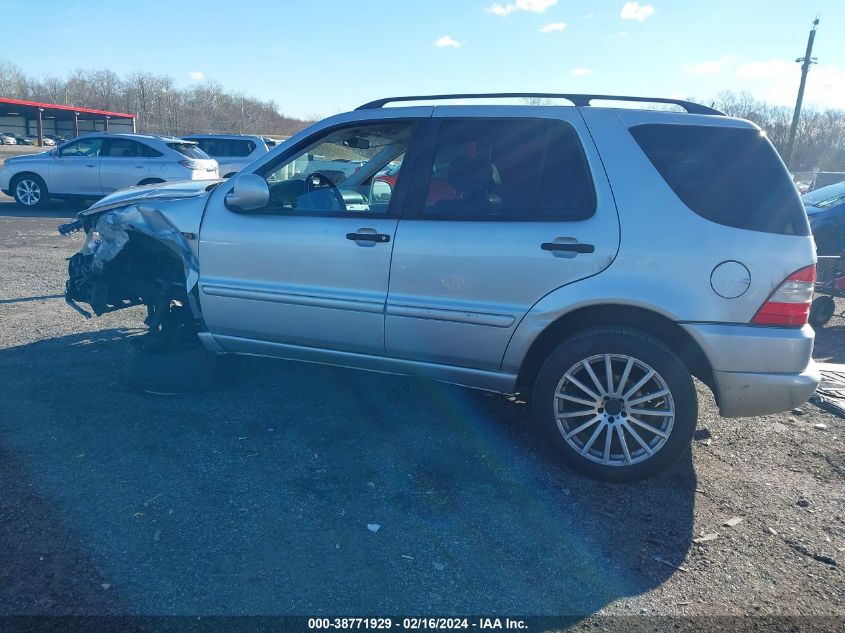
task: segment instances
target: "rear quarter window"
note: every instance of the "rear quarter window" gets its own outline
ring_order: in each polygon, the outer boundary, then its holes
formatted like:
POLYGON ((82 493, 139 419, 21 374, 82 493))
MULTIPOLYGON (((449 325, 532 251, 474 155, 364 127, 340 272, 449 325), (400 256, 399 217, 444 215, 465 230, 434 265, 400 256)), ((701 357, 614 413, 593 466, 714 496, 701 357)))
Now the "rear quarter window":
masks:
POLYGON ((666 124, 644 124, 629 129, 632 135, 661 176, 686 206, 701 217, 726 226, 760 232, 804 236, 809 235, 809 227, 802 203, 785 167, 768 139, 759 130, 739 128, 666 124))
POLYGON ((167 143, 168 147, 189 158, 196 159, 210 159, 210 156, 207 154, 194 143, 179 143, 173 142, 171 143, 167 143))

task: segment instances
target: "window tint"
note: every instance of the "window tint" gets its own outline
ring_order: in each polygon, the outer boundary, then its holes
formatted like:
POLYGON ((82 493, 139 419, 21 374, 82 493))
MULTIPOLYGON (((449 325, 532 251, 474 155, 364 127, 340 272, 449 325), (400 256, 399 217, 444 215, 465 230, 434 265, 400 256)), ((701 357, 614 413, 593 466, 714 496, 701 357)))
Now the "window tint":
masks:
POLYGON ((245 139, 195 139, 201 149, 207 154, 212 157, 247 157, 255 150, 256 146, 255 142, 245 139))
POLYGON ((60 150, 60 156, 65 157, 98 157, 103 144, 103 139, 99 138, 91 138, 87 139, 82 139, 64 146, 60 150))
POLYGON ((107 139, 104 144, 103 150, 100 155, 105 157, 134 158, 143 156, 142 146, 135 141, 128 139, 107 139))
POLYGON ((749 129, 686 125, 648 124, 631 128, 631 133, 654 166, 684 204, 697 214, 711 221, 732 227, 769 233, 807 235, 809 231, 806 215, 797 192, 786 169, 768 140, 758 131, 749 129))
POLYGON ((163 153, 143 143, 138 143, 142 156, 151 158, 155 158, 164 156, 163 153))
POLYGON ((577 220, 588 218, 595 212, 596 199, 591 176, 581 144, 574 129, 563 121, 534 119, 454 119, 444 121, 440 128, 422 215, 434 217, 548 218, 552 219, 577 220))
POLYGON ((268 210, 287 213, 387 212, 393 189, 399 176, 404 155, 413 134, 414 124, 408 120, 386 123, 360 124, 324 133, 295 155, 271 164, 262 173, 269 185, 271 199, 268 210))
POLYGON ((183 143, 175 142, 167 143, 168 147, 189 158, 196 159, 208 159, 211 158, 194 143, 182 142, 183 143))

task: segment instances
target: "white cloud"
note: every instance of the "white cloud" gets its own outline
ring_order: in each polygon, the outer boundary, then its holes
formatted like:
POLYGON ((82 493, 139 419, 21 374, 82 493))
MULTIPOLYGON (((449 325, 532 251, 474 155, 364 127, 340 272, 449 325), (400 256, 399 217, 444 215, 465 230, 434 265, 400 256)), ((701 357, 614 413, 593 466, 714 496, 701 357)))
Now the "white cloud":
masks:
MULTIPOLYGON (((770 60, 746 62, 737 69, 735 76, 741 82, 737 88, 751 92, 756 97, 777 105, 794 106, 800 79, 800 64, 788 59, 775 58, 770 60)), ((842 109, 845 102, 845 68, 834 64, 820 64, 811 66, 807 81, 804 101, 805 105, 842 109)))
POLYGON ((592 73, 592 69, 580 67, 572 70, 571 73, 573 76, 580 77, 586 76, 592 73))
POLYGON ((642 21, 655 13, 654 7, 647 4, 642 6, 638 1, 624 3, 620 15, 621 19, 642 21))
POLYGON ((446 47, 459 48, 463 45, 448 35, 444 35, 435 41, 434 44, 437 47, 446 47))
POLYGON ((594 17, 594 13, 590 13, 584 16, 585 21, 586 20, 591 19, 594 17))
POLYGON ((541 33, 562 32, 566 28, 566 24, 562 22, 557 23, 549 23, 543 26, 539 29, 541 33))
POLYGON ((695 74, 718 74, 727 66, 731 65, 737 61, 738 57, 732 54, 728 54, 717 60, 710 60, 691 65, 684 65, 683 70, 688 73, 695 74))
POLYGON ((204 73, 199 71, 192 71, 189 73, 189 77, 191 81, 200 81, 204 79, 205 77, 204 73))
POLYGON ((485 9, 485 11, 498 16, 504 17, 516 11, 522 11, 538 13, 542 13, 552 6, 556 5, 559 0, 514 0, 516 2, 504 5, 496 3, 485 9))

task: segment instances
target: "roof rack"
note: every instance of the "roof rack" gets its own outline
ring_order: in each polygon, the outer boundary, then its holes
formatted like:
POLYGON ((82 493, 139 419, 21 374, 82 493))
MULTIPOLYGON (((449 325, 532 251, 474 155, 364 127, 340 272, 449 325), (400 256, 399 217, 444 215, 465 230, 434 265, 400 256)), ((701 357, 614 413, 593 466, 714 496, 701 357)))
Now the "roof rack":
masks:
POLYGON ((565 99, 579 107, 585 107, 590 106, 593 100, 603 100, 673 104, 684 108, 686 112, 694 114, 704 114, 725 116, 722 112, 710 107, 684 100, 658 97, 644 97, 617 95, 576 94, 556 93, 525 92, 508 92, 504 93, 466 93, 394 97, 375 100, 360 106, 356 110, 365 110, 383 108, 387 103, 432 100, 445 100, 491 98, 530 98, 565 99))

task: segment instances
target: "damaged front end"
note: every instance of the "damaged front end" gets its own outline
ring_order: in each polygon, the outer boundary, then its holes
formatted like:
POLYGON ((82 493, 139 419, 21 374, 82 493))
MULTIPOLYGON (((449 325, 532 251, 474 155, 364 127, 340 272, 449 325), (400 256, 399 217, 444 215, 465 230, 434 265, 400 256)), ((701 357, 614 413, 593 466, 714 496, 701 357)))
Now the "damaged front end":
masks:
POLYGON ((87 304, 97 316, 129 307, 143 305, 147 308, 146 322, 152 335, 193 339, 202 325, 202 317, 196 291, 200 266, 190 244, 196 234, 182 231, 151 203, 140 202, 116 208, 92 209, 82 213, 76 221, 59 227, 59 233, 66 235, 84 229, 86 237, 81 250, 70 258, 65 293, 66 302, 83 316, 91 317, 91 313, 78 304, 87 304))

